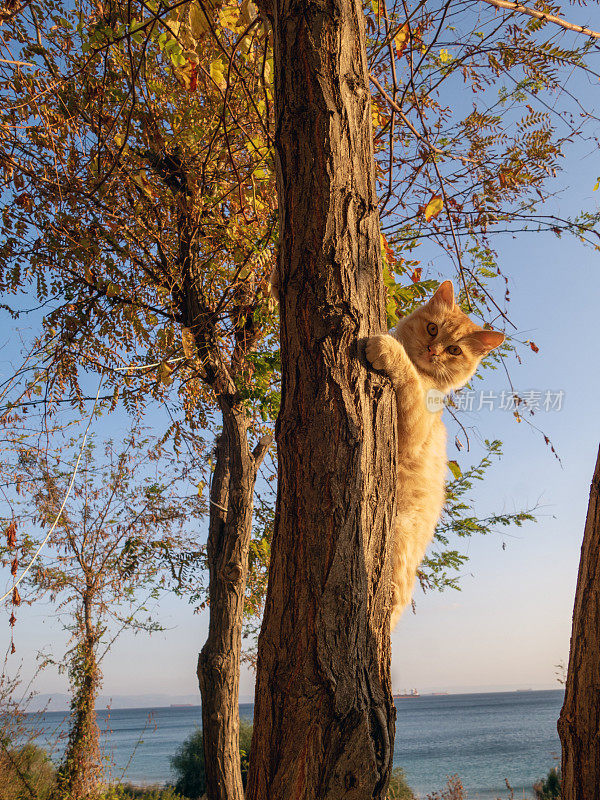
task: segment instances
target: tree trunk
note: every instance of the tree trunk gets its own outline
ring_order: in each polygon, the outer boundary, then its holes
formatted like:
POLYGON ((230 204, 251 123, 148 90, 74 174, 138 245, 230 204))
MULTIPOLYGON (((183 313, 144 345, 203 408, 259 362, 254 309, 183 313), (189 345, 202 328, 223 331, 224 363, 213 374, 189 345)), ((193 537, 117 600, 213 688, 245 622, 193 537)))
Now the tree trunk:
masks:
POLYGON ((564 702, 559 719, 558 729, 562 745, 562 796, 564 800, 600 800, 600 449, 599 451, 591 487, 580 561, 575 600, 569 662, 564 702))
POLYGON ((243 800, 244 794, 241 775, 239 745, 239 677, 244 601, 252 526, 253 498, 257 470, 270 441, 265 437, 251 453, 248 442, 248 419, 242 406, 233 406, 222 400, 224 430, 217 440, 215 465, 210 496, 210 518, 207 550, 209 573, 209 600, 210 612, 208 637, 198 659, 198 675, 202 700, 202 717, 207 795, 210 800, 243 800))
POLYGON ((274 32, 278 182, 280 221, 279 288, 281 300, 282 403, 277 429, 279 472, 277 507, 265 614, 259 642, 255 721, 247 796, 250 800, 354 800, 385 797, 392 761, 395 714, 391 693, 390 668, 388 542, 393 530, 396 475, 395 410, 389 382, 369 371, 363 352, 367 336, 386 330, 372 146, 370 95, 368 89, 363 10, 359 0, 332 0, 318 5, 279 0, 269 10, 274 32))
POLYGON ((81 621, 81 635, 75 650, 69 672, 70 680, 73 692, 71 703, 71 724, 68 741, 61 765, 58 771, 55 797, 61 800, 88 800, 98 794, 102 770, 99 743, 99 732, 95 708, 95 703, 100 677, 96 656, 97 636, 91 619, 91 594, 84 596, 81 621))

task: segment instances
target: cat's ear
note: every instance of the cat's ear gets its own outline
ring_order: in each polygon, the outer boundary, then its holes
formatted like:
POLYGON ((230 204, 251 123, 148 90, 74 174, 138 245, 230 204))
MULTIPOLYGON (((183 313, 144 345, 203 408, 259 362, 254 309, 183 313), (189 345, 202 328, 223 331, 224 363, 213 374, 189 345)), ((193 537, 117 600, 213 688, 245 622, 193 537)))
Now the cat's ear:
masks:
POLYGON ((484 355, 488 353, 493 349, 501 345, 505 338, 505 334, 497 331, 484 329, 472 333, 469 338, 474 348, 480 354, 484 355))
POLYGON ((442 282, 429 302, 436 303, 452 308, 454 307, 454 291, 452 282, 448 280, 442 282))

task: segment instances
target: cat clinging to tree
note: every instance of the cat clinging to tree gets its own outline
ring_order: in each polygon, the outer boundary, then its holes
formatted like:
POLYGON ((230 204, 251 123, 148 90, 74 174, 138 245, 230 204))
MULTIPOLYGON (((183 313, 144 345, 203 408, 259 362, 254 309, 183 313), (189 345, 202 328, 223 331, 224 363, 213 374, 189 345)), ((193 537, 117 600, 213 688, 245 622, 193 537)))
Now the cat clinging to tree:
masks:
POLYGON ((431 541, 444 504, 447 462, 446 449, 446 429, 441 417, 443 396, 467 383, 485 355, 504 341, 504 333, 482 328, 470 320, 455 303, 452 282, 444 281, 428 302, 400 321, 391 335, 378 335, 368 338, 365 355, 375 369, 383 371, 391 379, 397 401, 398 431, 398 468, 397 513, 392 546, 392 600, 391 623, 392 629, 411 599, 417 570, 431 541))

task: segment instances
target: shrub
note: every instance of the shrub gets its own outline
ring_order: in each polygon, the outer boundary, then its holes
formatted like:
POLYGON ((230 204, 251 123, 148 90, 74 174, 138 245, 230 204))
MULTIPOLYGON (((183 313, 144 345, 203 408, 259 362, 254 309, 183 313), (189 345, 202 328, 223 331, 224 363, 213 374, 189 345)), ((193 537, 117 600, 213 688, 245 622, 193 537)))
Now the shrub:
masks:
POLYGON ((199 798, 204 794, 206 787, 202 729, 198 728, 184 741, 171 759, 171 767, 177 777, 174 790, 190 798, 199 798))
POLYGON ((534 784, 533 789, 535 794, 536 800, 560 800, 561 796, 561 778, 560 769, 552 768, 545 779, 542 779, 534 784))
POLYGON ((435 792, 427 795, 427 800, 467 800, 466 793, 461 780, 458 775, 453 775, 448 777, 446 787, 439 792, 435 792))
POLYGON ((253 725, 240 719, 240 729, 239 742, 241 766, 242 779, 244 790, 246 787, 248 773, 251 742, 252 737, 253 725))
POLYGON ((159 787, 155 786, 143 787, 139 787, 129 784, 121 784, 110 787, 102 796, 102 800, 188 800, 176 792, 173 787, 159 787))
POLYGON ((55 769, 46 752, 35 744, 28 743, 23 746, 16 748, 4 747, 0 756, 0 795, 3 800, 19 800, 25 797, 30 797, 33 791, 36 800, 47 800, 55 785, 55 769))
POLYGON ((417 800, 412 790, 408 785, 405 773, 402 768, 395 768, 392 773, 388 790, 387 800, 417 800))
MULTIPOLYGON (((199 728, 184 741, 171 760, 171 766, 177 777, 175 785, 175 791, 187 797, 195 799, 202 797, 206 790, 206 782, 202 730, 199 728)), ((245 789, 248 772, 250 747, 252 733, 252 724, 240 720, 240 758, 243 784, 245 789)))

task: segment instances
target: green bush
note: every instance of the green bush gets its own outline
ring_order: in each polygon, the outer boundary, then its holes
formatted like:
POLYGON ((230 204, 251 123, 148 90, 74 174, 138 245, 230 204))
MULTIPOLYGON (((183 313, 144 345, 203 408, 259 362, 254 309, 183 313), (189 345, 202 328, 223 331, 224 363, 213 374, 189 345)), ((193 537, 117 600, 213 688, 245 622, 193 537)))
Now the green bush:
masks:
POLYGON ((30 797, 33 791, 37 800, 46 800, 50 795, 55 785, 56 771, 46 752, 36 745, 29 743, 21 747, 4 749, 0 755, 0 797, 4 800, 19 800, 30 797))
POLYGON ((412 790, 408 785, 405 773, 403 769, 399 767, 393 770, 388 790, 387 800, 417 800, 412 790))
POLYGON ((253 725, 240 719, 239 743, 241 766, 242 780, 244 789, 246 788, 249 766, 249 762, 253 725))
POLYGON ((536 800, 560 800, 561 796, 561 778, 560 769, 552 768, 545 779, 542 779, 534 784, 533 789, 535 794, 536 800))
POLYGON ((189 798, 198 798, 204 794, 206 787, 203 746, 203 738, 202 729, 197 728, 182 744, 171 759, 171 767, 177 777, 174 789, 189 798))
MULTIPOLYGON (((171 760, 171 767, 176 775, 175 791, 187 797, 195 799, 202 797, 206 790, 206 782, 202 730, 199 728, 184 741, 171 760)), ((245 789, 248 771, 250 747, 252 732, 252 724, 240 720, 240 758, 243 784, 245 789)))
POLYGON ((102 796, 102 800, 188 800, 176 792, 173 787, 158 787, 154 786, 144 787, 137 787, 130 784, 121 784, 110 787, 102 796))

